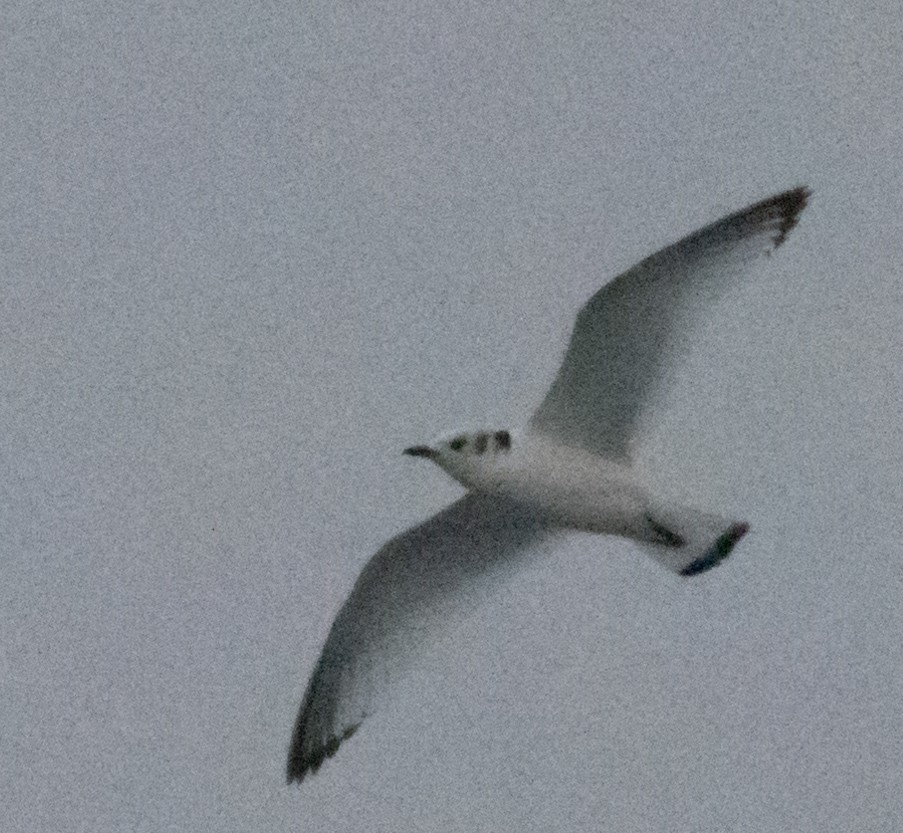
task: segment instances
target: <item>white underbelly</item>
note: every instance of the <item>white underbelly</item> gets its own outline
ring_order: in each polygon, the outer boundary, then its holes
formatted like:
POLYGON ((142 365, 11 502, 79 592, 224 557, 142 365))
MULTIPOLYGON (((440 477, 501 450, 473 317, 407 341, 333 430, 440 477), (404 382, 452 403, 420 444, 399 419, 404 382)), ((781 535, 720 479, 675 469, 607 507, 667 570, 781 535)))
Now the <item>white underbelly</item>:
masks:
POLYGON ((501 490, 518 501, 533 506, 550 520, 560 525, 591 532, 616 534, 636 537, 643 534, 649 525, 645 520, 646 503, 639 489, 625 483, 607 482, 588 484, 549 483, 539 484, 505 484, 501 490))
POLYGON ((623 535, 636 538, 649 538, 649 529, 646 492, 637 483, 631 470, 625 466, 569 449, 541 449, 537 452, 524 456, 495 481, 496 490, 520 502, 534 507, 554 523, 584 531, 623 535))

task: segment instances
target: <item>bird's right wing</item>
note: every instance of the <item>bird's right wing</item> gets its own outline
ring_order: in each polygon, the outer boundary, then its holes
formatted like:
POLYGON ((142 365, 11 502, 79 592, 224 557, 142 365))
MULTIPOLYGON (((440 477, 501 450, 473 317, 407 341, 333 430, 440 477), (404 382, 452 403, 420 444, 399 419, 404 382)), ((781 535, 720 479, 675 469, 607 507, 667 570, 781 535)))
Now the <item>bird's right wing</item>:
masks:
POLYGON ((491 576, 504 574, 504 568, 522 561, 523 552, 543 535, 544 526, 524 508, 496 496, 469 494, 441 512, 387 542, 367 564, 333 624, 302 701, 292 737, 287 764, 287 781, 301 781, 308 772, 315 772, 359 726, 403 668, 406 659, 420 650, 459 593, 491 576))
POLYGON ((663 378, 668 365, 678 360, 698 325, 708 322, 714 301, 756 260, 781 245, 795 225, 810 193, 806 188, 796 188, 762 201, 726 217, 653 254, 597 291, 580 311, 561 367, 543 402, 531 418, 530 427, 563 442, 615 460, 629 461, 630 445, 640 413, 663 378))

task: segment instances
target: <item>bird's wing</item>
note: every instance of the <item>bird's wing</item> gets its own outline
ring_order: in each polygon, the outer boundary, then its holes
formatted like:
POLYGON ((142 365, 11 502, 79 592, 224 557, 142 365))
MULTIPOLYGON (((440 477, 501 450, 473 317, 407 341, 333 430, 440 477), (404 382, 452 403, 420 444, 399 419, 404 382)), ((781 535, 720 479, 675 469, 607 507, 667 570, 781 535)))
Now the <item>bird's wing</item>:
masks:
POLYGON ((504 575, 505 567, 521 562, 524 551, 541 537, 544 527, 523 508, 495 496, 469 494, 423 523, 390 540, 368 562, 334 622, 305 693, 295 725, 287 763, 287 782, 301 781, 308 772, 315 772, 361 724, 411 655, 416 653, 459 593, 491 576, 504 575))
POLYGON ((809 195, 808 189, 800 187, 774 196, 726 217, 657 252, 610 282, 589 299, 578 315, 564 361, 545 398, 532 417, 530 426, 568 445, 582 447, 608 458, 626 461, 630 459, 630 444, 640 412, 662 374, 664 363, 678 358, 692 338, 694 324, 704 319, 715 300, 753 261, 781 245, 795 225, 809 195))

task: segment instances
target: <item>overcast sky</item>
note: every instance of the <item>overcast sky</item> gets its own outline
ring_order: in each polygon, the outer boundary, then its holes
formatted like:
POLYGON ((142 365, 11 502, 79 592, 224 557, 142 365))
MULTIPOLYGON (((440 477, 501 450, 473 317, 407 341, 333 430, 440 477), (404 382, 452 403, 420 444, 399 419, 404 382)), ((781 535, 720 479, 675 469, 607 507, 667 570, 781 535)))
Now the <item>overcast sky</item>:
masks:
POLYGON ((423 3, 6 3, 0 13, 0 810, 9 831, 127 831, 895 831, 903 814, 903 484, 903 236, 903 22, 898 1, 802 3, 457 3, 442 12, 423 3), (399 451, 455 427, 514 427, 537 405, 556 368, 577 308, 604 282, 651 251, 728 212, 798 183, 815 193, 790 240, 714 310, 674 388, 645 425, 641 462, 662 491, 751 523, 752 531, 723 566, 690 582, 664 572, 628 541, 581 535, 530 563, 423 659, 387 709, 373 716, 317 776, 292 789, 284 784, 285 751, 300 698, 332 619, 363 564, 384 540, 455 499, 460 487, 399 451))

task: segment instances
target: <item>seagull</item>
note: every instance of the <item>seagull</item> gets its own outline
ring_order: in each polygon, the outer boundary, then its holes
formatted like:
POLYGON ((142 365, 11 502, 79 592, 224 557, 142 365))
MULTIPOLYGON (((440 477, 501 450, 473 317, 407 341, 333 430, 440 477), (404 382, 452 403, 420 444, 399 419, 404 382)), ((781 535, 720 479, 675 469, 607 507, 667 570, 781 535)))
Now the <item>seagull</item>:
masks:
POLYGON ((403 450, 406 455, 431 461, 466 488, 467 494, 434 516, 390 540, 369 560, 334 621, 301 703, 288 751, 287 782, 300 781, 320 768, 370 715, 393 681, 390 669, 402 668, 447 614, 450 600, 523 562, 524 555, 550 534, 570 530, 621 536, 639 542, 666 568, 682 576, 695 576, 723 562, 748 530, 748 524, 660 499, 649 491, 632 462, 631 448, 641 414, 717 298, 755 262, 785 243, 811 193, 806 187, 796 187, 729 215, 650 256, 599 289, 580 310, 561 366, 542 402, 523 428, 461 432, 403 450))

